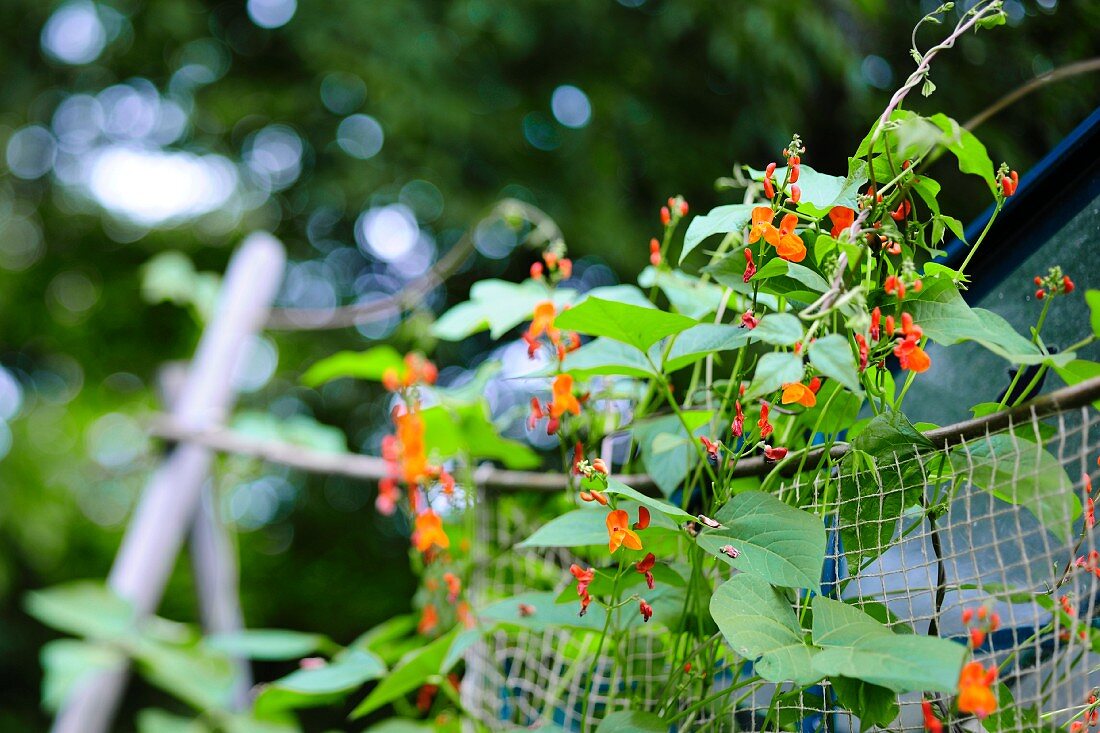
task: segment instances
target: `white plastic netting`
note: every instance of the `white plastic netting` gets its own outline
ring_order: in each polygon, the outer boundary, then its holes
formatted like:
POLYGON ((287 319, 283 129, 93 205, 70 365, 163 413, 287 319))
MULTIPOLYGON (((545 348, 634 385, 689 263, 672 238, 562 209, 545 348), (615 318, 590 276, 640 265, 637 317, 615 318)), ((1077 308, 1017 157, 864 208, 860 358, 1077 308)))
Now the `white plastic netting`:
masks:
MULTIPOLYGON (((886 607, 895 630, 927 635, 934 618, 938 635, 965 643, 967 632, 961 610, 987 604, 1001 617, 1001 628, 991 633, 974 658, 999 667, 1001 711, 983 723, 988 731, 1028 731, 1060 727, 1082 708, 1090 691, 1100 683, 1100 643, 1094 648, 1093 622, 1100 579, 1073 561, 1095 549, 1074 497, 1083 504, 1084 479, 1100 455, 1100 413, 1085 407, 988 435, 944 453, 931 450, 831 477, 818 476, 812 483, 790 478, 777 489, 782 498, 825 517, 828 541, 821 592, 868 607, 886 607), (939 503, 946 508, 933 527, 919 506, 939 503), (897 518, 897 504, 916 507, 897 518), (1073 610, 1071 615, 1060 612, 1062 596, 1073 610)), ((550 722, 566 730, 581 730, 584 715, 594 722, 614 708, 655 709, 671 676, 668 636, 656 628, 615 638, 597 653, 599 633, 580 630, 499 631, 469 651, 462 693, 465 707, 494 730, 550 722)), ((773 684, 741 685, 749 666, 736 659, 715 670, 702 686, 687 687, 677 703, 682 710, 731 686, 737 689, 675 722, 680 730, 746 730, 853 731, 874 729, 838 707, 827 683, 783 696, 773 684)), ((482 603, 527 590, 560 590, 573 581, 566 568, 577 559, 566 551, 512 548, 546 518, 527 508, 535 504, 502 495, 479 503, 479 534, 492 553, 483 557, 472 592, 482 603)), ((919 693, 900 695, 900 714, 885 730, 923 731, 919 693)), ((973 719, 966 730, 983 730, 973 719)))

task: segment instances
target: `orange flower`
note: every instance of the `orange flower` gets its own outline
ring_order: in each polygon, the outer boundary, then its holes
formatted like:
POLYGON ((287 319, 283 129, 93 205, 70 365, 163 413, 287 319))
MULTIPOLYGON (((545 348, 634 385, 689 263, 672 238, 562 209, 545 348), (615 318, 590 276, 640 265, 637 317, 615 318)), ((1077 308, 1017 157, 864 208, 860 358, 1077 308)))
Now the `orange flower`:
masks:
POLYGON ((987 671, 980 662, 972 661, 965 665, 960 674, 957 704, 959 711, 963 713, 970 713, 979 718, 985 718, 997 709, 997 701, 991 687, 996 678, 996 666, 991 666, 987 671))
POLYGON ((628 513, 624 510, 615 510, 610 512, 606 519, 609 536, 609 549, 612 554, 623 545, 630 549, 641 550, 643 546, 638 535, 631 529, 628 513))
POLYGON ((843 206, 834 206, 829 213, 829 217, 833 224, 831 235, 835 238, 839 237, 842 232, 851 227, 854 222, 855 216, 854 210, 843 206))
POLYGON ((418 632, 422 635, 428 634, 437 627, 439 618, 436 609, 434 605, 428 604, 423 608, 422 615, 417 627, 418 632))
POLYGON ((749 244, 757 242, 763 235, 766 241, 774 244, 773 237, 778 242, 777 231, 771 221, 774 217, 774 213, 771 208, 763 206, 753 208, 751 215, 751 226, 748 239, 749 244))
POLYGON ((442 549, 450 547, 450 540, 443 528, 442 518, 431 509, 428 509, 416 516, 413 540, 419 552, 426 552, 434 545, 442 549))
POLYGON ((898 343, 894 350, 894 354, 898 357, 902 369, 908 369, 916 373, 921 373, 927 370, 931 364, 930 357, 923 351, 915 334, 911 334, 898 343))
POLYGON ((429 473, 429 469, 424 440, 424 425, 418 411, 413 410, 393 415, 396 426, 396 435, 400 448, 400 463, 405 482, 410 485, 414 484, 429 473))
POLYGON ((559 330, 554 328, 553 324, 556 313, 555 304, 551 301, 543 301, 536 306, 534 312, 532 320, 527 333, 530 338, 535 339, 545 333, 555 342, 559 330))
POLYGON ((800 383, 789 383, 783 385, 783 389, 781 401, 783 405, 797 403, 809 408, 816 405, 816 396, 813 390, 809 387, 800 383))
POLYGON ((787 214, 782 220, 778 231, 777 241, 767 240, 776 247, 777 253, 781 258, 793 262, 800 262, 805 258, 807 251, 802 239, 794 233, 798 220, 796 214, 787 214))
POLYGON ((559 418, 566 412, 570 412, 576 415, 580 413, 580 403, 572 393, 573 383, 573 375, 565 374, 557 375, 552 384, 553 399, 550 408, 550 414, 552 418, 559 418))

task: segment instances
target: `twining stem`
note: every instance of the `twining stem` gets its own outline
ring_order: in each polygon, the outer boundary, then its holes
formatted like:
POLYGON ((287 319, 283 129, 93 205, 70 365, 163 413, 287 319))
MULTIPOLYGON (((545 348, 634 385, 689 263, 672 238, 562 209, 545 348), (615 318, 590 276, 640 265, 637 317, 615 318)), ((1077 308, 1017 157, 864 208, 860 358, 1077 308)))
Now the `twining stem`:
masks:
MULTIPOLYGON (((592 669, 586 687, 585 698, 582 710, 581 724, 582 732, 587 729, 589 722, 588 713, 594 685, 600 666, 600 658, 604 644, 607 638, 614 612, 613 610, 607 609, 605 621, 596 650, 592 669)), ((620 555, 616 574, 613 580, 612 591, 612 606, 616 605, 618 600, 619 582, 623 569, 623 556, 620 555)))
POLYGON ((966 257, 958 270, 960 274, 964 273, 969 263, 977 251, 980 245, 984 240, 1000 212, 1003 207, 1004 202, 1003 198, 998 197, 997 203, 993 212, 975 243, 971 247, 966 257))

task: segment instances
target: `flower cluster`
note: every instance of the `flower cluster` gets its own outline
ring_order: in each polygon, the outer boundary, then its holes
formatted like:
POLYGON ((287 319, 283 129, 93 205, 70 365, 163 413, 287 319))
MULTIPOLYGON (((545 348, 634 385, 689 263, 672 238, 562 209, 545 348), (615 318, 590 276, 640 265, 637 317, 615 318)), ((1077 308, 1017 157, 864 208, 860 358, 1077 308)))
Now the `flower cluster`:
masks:
POLYGON ((1071 294, 1076 286, 1069 276, 1064 274, 1059 266, 1051 267, 1046 276, 1035 276, 1034 283, 1037 287, 1035 297, 1040 300, 1049 297, 1054 297, 1061 294, 1071 294))
POLYGON ((990 612, 987 606, 981 606, 976 609, 968 608, 963 610, 961 616, 963 624, 968 627, 969 642, 972 649, 976 650, 984 644, 987 634, 997 630, 1001 623, 999 615, 995 612, 990 612))
POLYGON ((997 171, 995 177, 1000 185, 1000 193, 1005 199, 1015 195, 1019 181, 1018 173, 1014 170, 1010 170, 1007 163, 1002 162, 997 171))
POLYGON ((564 244, 560 242, 554 242, 542 253, 542 262, 534 262, 530 268, 530 275, 532 279, 540 281, 547 279, 553 284, 568 279, 572 276, 573 264, 571 259, 565 257, 565 251, 564 244))
POLYGON ((528 357, 533 359, 540 348, 545 344, 552 350, 559 362, 563 361, 566 354, 578 349, 581 344, 579 335, 573 332, 564 335, 553 325, 557 312, 555 304, 551 301, 545 301, 536 305, 531 323, 522 336, 528 347, 528 357))
POLYGON ((1087 728, 1092 728, 1100 725, 1100 710, 1097 709, 1098 705, 1097 690, 1091 691, 1086 699, 1086 707, 1081 713, 1081 719, 1072 722, 1069 727, 1069 733, 1082 733, 1087 728))
POLYGON ((531 407, 528 419, 528 428, 533 429, 540 419, 549 418, 545 432, 549 435, 556 434, 560 426, 561 419, 567 412, 578 416, 581 411, 581 403, 587 399, 587 395, 578 396, 574 394, 574 380, 571 374, 564 373, 556 376, 553 380, 551 386, 552 397, 549 403, 542 404, 537 397, 531 397, 531 407))
POLYGON ((593 568, 583 569, 578 564, 572 564, 569 569, 577 582, 577 592, 580 599, 581 606, 579 615, 584 617, 591 602, 591 598, 587 588, 595 578, 595 572, 593 568))
MULTIPOLYGON (((391 515, 396 511, 401 495, 400 485, 404 484, 408 495, 409 509, 415 516, 421 512, 418 491, 438 482, 444 494, 452 495, 456 484, 453 476, 440 466, 432 465, 428 459, 424 432, 425 427, 420 411, 418 386, 434 384, 438 373, 434 364, 419 355, 411 354, 405 357, 404 374, 391 367, 383 373, 383 385, 400 396, 401 403, 395 406, 391 415, 395 428, 394 434, 385 437, 382 442, 382 455, 387 467, 387 475, 380 480, 376 502, 376 507, 381 514, 391 515)), ((426 533, 426 537, 438 537, 433 533, 426 533)), ((442 543, 435 543, 441 547, 447 547, 442 543)))

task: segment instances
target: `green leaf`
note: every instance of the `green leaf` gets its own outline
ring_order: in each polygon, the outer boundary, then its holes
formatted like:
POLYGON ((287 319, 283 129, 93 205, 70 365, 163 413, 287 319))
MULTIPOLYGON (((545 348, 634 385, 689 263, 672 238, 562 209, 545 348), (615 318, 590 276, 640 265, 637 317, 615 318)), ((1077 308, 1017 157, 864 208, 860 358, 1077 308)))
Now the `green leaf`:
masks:
MULTIPOLYGON (((537 529, 528 537, 516 546, 521 548, 534 547, 578 547, 598 545, 607 545, 609 539, 606 521, 609 509, 599 506, 586 506, 555 517, 537 529)), ((651 526, 669 529, 676 529, 676 525, 662 513, 651 516, 651 526)), ((637 517, 637 505, 633 502, 620 502, 618 506, 628 512, 632 518, 637 517)), ((624 485, 620 484, 621 489, 630 489, 624 485)), ((654 501, 645 496, 647 502, 654 501)))
POLYGON ((477 403, 452 407, 438 405, 422 410, 420 414, 424 424, 426 449, 436 452, 440 458, 447 458, 461 454, 467 454, 473 458, 497 459, 510 468, 525 469, 537 467, 542 461, 527 444, 501 437, 498 430, 489 418, 484 399, 477 403))
POLYGON ((137 715, 137 733, 209 733, 212 729, 200 719, 193 719, 175 715, 163 710, 154 708, 147 708, 140 711, 137 715))
POLYGON ((1096 290, 1090 289, 1085 292, 1085 300, 1090 312, 1090 323, 1094 337, 1100 338, 1100 290, 1096 290))
POLYGON ((311 669, 300 669, 264 686, 255 703, 256 712, 267 715, 277 711, 329 705, 338 702, 370 680, 378 679, 386 674, 386 667, 377 656, 362 650, 349 650, 324 666, 311 669))
POLYGON ((897 694, 890 689, 859 680, 837 675, 830 678, 830 682, 840 705, 858 717, 863 726, 876 726, 886 728, 901 713, 897 700, 897 694))
POLYGON ((76 687, 89 677, 99 673, 125 669, 128 660, 122 652, 108 645, 90 643, 74 639, 57 639, 47 643, 41 648, 40 657, 44 674, 42 684, 42 705, 47 711, 56 712, 76 687))
POLYGON ((685 258, 705 239, 715 234, 725 234, 733 232, 739 232, 750 223, 752 209, 756 207, 751 204, 722 205, 713 209, 705 215, 695 216, 690 223, 684 237, 684 244, 679 261, 682 265, 685 258))
POLYGON ((698 536, 696 542, 712 555, 745 572, 755 574, 775 585, 813 589, 820 587, 826 540, 824 524, 820 518, 808 512, 790 506, 768 493, 757 491, 748 491, 735 496, 717 512, 715 519, 723 524, 723 528, 708 530, 698 536), (725 545, 731 545, 740 553, 735 560, 718 550, 725 545))
POLYGON ((489 324, 484 305, 473 301, 467 301, 454 306, 440 316, 431 326, 431 335, 444 341, 460 341, 474 334, 489 328, 489 324))
POLYGON ((147 681, 197 709, 228 709, 233 688, 238 678, 236 669, 227 656, 211 653, 199 646, 181 646, 142 639, 138 639, 133 655, 147 681))
POLYGON ((409 653, 401 661, 371 692, 351 713, 350 718, 356 719, 366 715, 402 697, 426 682, 431 677, 440 674, 442 663, 458 633, 458 629, 455 629, 425 646, 409 653))
POLYGON ((906 308, 912 315, 914 320, 933 341, 945 346, 970 341, 975 341, 991 351, 1016 364, 1065 363, 1073 359, 1072 353, 1049 356, 1043 354, 1031 341, 1017 333, 1005 319, 993 312, 982 309, 972 309, 964 300, 954 284, 945 279, 937 279, 933 284, 906 302, 906 308))
POLYGON ((364 730, 363 733, 440 733, 434 724, 427 722, 423 722, 401 718, 392 718, 371 726, 364 730))
MULTIPOLYGON (((922 157, 929 152, 944 139, 944 133, 939 127, 923 117, 914 115, 900 122, 893 132, 893 136, 896 141, 897 160, 913 159, 922 157)), ((938 193, 939 184, 931 179, 922 176, 920 182, 931 181, 938 193)))
POLYGON ((835 433, 848 429, 857 418, 862 405, 862 399, 844 388, 838 381, 828 380, 823 383, 817 395, 817 404, 803 413, 803 425, 826 434, 835 433))
POLYGON ((380 381, 386 369, 395 369, 401 377, 408 370, 403 357, 390 345, 379 345, 362 352, 342 351, 313 364, 302 376, 302 382, 308 386, 316 387, 337 378, 350 377, 374 381, 380 381))
POLYGON ((705 434, 713 411, 683 411, 685 420, 694 433, 689 437, 675 414, 639 421, 632 426, 633 436, 639 446, 644 468, 666 496, 671 495, 699 460, 699 453, 693 443, 700 435, 705 434))
POLYGON ((29 614, 44 624, 62 632, 96 639, 110 639, 131 634, 137 615, 129 603, 116 595, 104 584, 88 581, 79 581, 32 592, 26 595, 25 608, 29 614))
MULTIPOLYGON (((1100 377, 1100 363, 1078 359, 1063 365, 1054 367, 1059 376, 1069 387, 1092 378, 1100 377)), ((1092 403, 1094 409, 1100 410, 1100 399, 1092 403)))
POLYGON ((647 378, 656 376, 649 362, 641 351, 634 347, 609 338, 598 338, 567 354, 562 365, 562 371, 568 372, 579 378, 595 375, 620 375, 647 378))
POLYGON ((230 633, 213 635, 204 639, 204 645, 227 656, 269 661, 298 659, 322 649, 334 646, 327 638, 321 635, 287 630, 265 629, 250 629, 230 633))
POLYGON ((752 278, 752 282, 767 281, 766 290, 776 295, 783 295, 790 299, 808 303, 816 298, 818 293, 822 293, 829 289, 829 285, 820 274, 806 266, 774 257, 766 262, 752 278))
POLYGON ((746 401, 775 392, 784 384, 801 381, 803 376, 803 363, 801 357, 792 353, 771 352, 763 355, 758 362, 752 381, 745 395, 746 401))
POLYGON ((933 452, 934 446, 898 412, 887 412, 874 418, 851 442, 852 449, 842 460, 840 474, 840 500, 838 507, 842 543, 853 565, 858 567, 861 562, 878 556, 889 546, 896 528, 897 520, 906 508, 918 502, 924 487, 924 477, 918 455, 921 451, 933 452))
POLYGON ((646 294, 635 285, 627 284, 595 287, 585 293, 581 298, 595 297, 605 300, 631 304, 650 309, 657 308, 648 298, 646 294))
POLYGON ((528 629, 538 631, 553 628, 575 628, 600 631, 606 622, 606 611, 603 606, 593 603, 584 616, 580 616, 576 605, 556 604, 556 594, 552 592, 525 592, 494 603, 479 611, 478 618, 481 622, 493 625, 528 629), (521 611, 521 604, 526 608, 521 611))
MULTIPOLYGON (((859 188, 867 182, 865 163, 857 162, 851 175, 844 177, 830 175, 818 172, 808 165, 801 163, 798 184, 802 193, 797 211, 821 218, 834 206, 846 206, 854 209, 859 188)), ((781 182, 787 174, 787 167, 775 169, 774 177, 777 182, 781 182)), ((764 173, 750 168, 750 173, 755 180, 762 180, 764 173)))
POLYGON ((748 660, 755 661, 754 671, 765 680, 776 683, 790 681, 798 685, 808 685, 820 679, 822 675, 813 670, 812 659, 816 651, 804 642, 803 633, 791 605, 782 594, 760 577, 749 573, 741 573, 719 586, 711 598, 710 613, 721 632, 736 653, 748 660))
POLYGON ((847 338, 839 334, 833 333, 816 340, 808 348, 809 360, 822 374, 835 380, 859 396, 863 394, 854 354, 847 338))
POLYGON ((804 332, 801 321, 797 316, 787 313, 769 313, 760 318, 758 325, 753 329, 749 330, 753 340, 781 346, 791 346, 803 338, 804 332))
MULTIPOLYGON (((686 521, 694 520, 695 516, 688 513, 678 507, 658 499, 644 495, 631 487, 613 478, 608 478, 605 493, 614 495, 623 496, 675 520, 686 521)), ((598 480, 590 479, 584 482, 585 487, 589 489, 600 489, 602 485, 598 480)))
POLYGON ((955 470, 967 476, 972 484, 989 492, 1003 501, 1024 507, 1048 530, 1064 542, 1070 542, 1073 535, 1072 523, 1081 515, 1081 504, 1070 478, 1059 460, 1039 444, 1013 435, 997 433, 952 449, 950 459, 955 470))
POLYGON ((607 512, 590 507, 586 507, 570 511, 553 518, 537 529, 529 536, 516 546, 520 548, 537 547, 576 547, 605 544, 608 540, 608 532, 605 524, 607 512))
POLYGON ((661 270, 648 265, 638 277, 639 285, 647 288, 657 285, 678 313, 697 319, 717 311, 723 297, 723 289, 711 283, 705 283, 698 278, 690 276, 678 270, 673 271, 661 270))
POLYGON ((963 173, 976 175, 985 180, 992 193, 996 193, 997 187, 994 178, 994 167, 983 144, 970 132, 946 115, 939 113, 926 119, 939 128, 945 133, 941 143, 957 158, 959 169, 963 173))
POLYGON ((848 604, 818 595, 813 598, 813 643, 823 649, 812 660, 813 667, 820 675, 841 675, 884 687, 896 692, 927 691, 954 692, 967 650, 965 646, 946 639, 908 634, 896 634, 870 616, 848 604))
POLYGON ((655 714, 641 711, 628 710, 609 713, 600 723, 596 729, 596 733, 630 733, 637 731, 644 733, 667 733, 670 725, 655 714))
MULTIPOLYGON (((666 371, 674 371, 716 352, 735 350, 754 340, 754 329, 726 324, 700 324, 681 332, 674 341, 664 365, 666 371)), ((568 364, 569 355, 566 360, 568 364)))
POLYGON ((433 324, 431 331, 432 335, 443 340, 457 341, 488 328, 493 339, 499 339, 510 330, 532 316, 535 307, 542 302, 551 300, 558 306, 572 302, 576 294, 572 289, 559 288, 550 293, 545 284, 529 279, 517 284, 497 279, 489 279, 476 282, 471 288, 469 301, 454 307, 433 324))
POLYGON ((555 326, 595 336, 605 336, 634 346, 643 351, 662 338, 682 331, 696 324, 695 320, 682 315, 596 298, 588 298, 577 306, 566 311, 557 317, 555 326))

